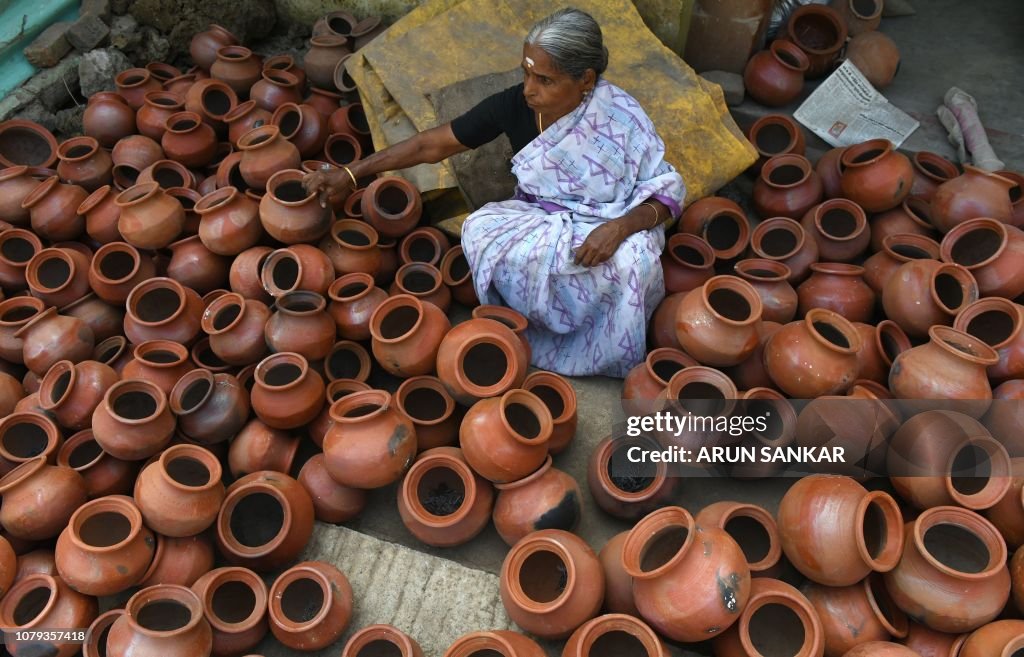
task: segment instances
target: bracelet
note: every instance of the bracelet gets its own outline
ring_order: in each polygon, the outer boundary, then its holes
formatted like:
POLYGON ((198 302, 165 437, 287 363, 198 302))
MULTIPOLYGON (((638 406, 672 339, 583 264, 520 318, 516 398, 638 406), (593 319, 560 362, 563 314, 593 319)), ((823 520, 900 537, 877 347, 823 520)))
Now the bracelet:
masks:
POLYGON ((344 165, 340 165, 340 168, 344 170, 350 177, 353 183, 353 190, 358 189, 358 183, 355 176, 352 172, 348 167, 344 165))
POLYGON ((660 217, 660 212, 654 204, 650 202, 644 202, 640 205, 645 205, 651 207, 655 214, 655 222, 649 227, 645 230, 650 230, 656 227, 661 222, 660 217))

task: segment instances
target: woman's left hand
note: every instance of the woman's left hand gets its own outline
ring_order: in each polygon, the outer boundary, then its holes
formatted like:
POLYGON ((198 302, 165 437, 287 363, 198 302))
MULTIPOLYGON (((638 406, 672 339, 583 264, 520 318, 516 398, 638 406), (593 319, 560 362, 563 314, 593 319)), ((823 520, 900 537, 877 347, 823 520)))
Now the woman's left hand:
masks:
POLYGON ((575 263, 587 267, 592 267, 600 264, 612 257, 617 249, 626 238, 628 234, 618 222, 610 221, 598 226, 590 232, 583 243, 576 251, 575 263))

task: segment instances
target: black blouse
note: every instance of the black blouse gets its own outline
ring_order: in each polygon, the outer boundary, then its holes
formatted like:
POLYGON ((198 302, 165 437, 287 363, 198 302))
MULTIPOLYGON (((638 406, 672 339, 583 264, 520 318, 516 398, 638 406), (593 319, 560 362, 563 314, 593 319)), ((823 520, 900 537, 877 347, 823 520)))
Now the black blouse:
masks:
POLYGON ((454 135, 459 142, 468 148, 474 149, 495 139, 503 133, 508 136, 513 152, 517 153, 539 135, 534 112, 526 103, 523 92, 524 83, 519 84, 492 95, 482 101, 473 108, 452 121, 451 125, 454 135))

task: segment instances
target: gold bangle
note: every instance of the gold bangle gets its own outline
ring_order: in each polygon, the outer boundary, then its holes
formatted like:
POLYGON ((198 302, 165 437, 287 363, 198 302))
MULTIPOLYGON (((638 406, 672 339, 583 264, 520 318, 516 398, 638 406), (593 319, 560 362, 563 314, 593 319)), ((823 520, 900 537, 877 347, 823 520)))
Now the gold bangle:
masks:
POLYGON ((650 230, 657 226, 661 222, 660 217, 660 212, 654 204, 650 202, 644 202, 640 205, 645 205, 651 207, 655 214, 655 220, 650 227, 646 230, 650 230))
POLYGON ((353 183, 353 190, 358 189, 358 183, 355 176, 352 172, 348 167, 344 165, 339 165, 350 177, 353 183))

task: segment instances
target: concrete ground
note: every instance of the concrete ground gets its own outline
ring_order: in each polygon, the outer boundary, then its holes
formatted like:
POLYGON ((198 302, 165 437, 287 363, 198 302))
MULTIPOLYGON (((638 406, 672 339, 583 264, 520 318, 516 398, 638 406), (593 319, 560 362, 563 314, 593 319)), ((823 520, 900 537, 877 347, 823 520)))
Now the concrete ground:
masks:
MULTIPOLYGON (((445 550, 420 545, 403 526, 397 512, 395 486, 371 492, 369 505, 361 517, 342 528, 320 524, 304 556, 308 559, 321 559, 337 564, 349 576, 356 594, 355 614, 349 633, 336 645, 314 654, 337 657, 348 634, 370 623, 392 623, 413 635, 422 645, 427 657, 440 657, 451 642, 465 632, 510 626, 498 597, 498 575, 507 548, 492 526, 466 545, 445 550)), ((897 41, 904 59, 896 82, 884 91, 888 98, 920 121, 921 127, 904 146, 910 150, 931 150, 950 157, 954 156, 933 111, 948 87, 958 85, 976 97, 995 149, 1011 169, 1024 170, 1024 44, 1024 5, 1018 0, 917 0, 918 15, 884 20, 882 29, 897 41)), ((573 445, 555 459, 555 466, 573 475, 583 488, 583 517, 577 532, 597 551, 612 536, 630 526, 606 515, 595 506, 586 489, 586 463, 592 448, 610 432, 613 411, 619 407, 621 380, 593 377, 572 379, 578 398, 579 428, 573 445)), ((759 503, 774 511, 789 482, 782 480, 747 482, 718 479, 684 481, 676 502, 694 513, 715 500, 735 499, 759 503)), ((748 102, 734 111, 738 122, 744 127, 769 110, 748 102)), ((271 657, 291 654, 270 637, 255 652, 271 657)), ((808 133, 809 150, 821 153, 828 146, 808 133)), ((673 646, 673 655, 711 654, 705 645, 696 652, 673 646)), ((548 655, 561 655, 561 644, 547 643, 548 655)), ((370 382, 394 389, 395 381, 380 380, 370 382)), ((466 310, 457 308, 454 320, 463 319, 466 310)), ((749 187, 749 181, 740 181, 739 188, 749 187)), ((798 103, 782 111, 792 112, 798 103)))

